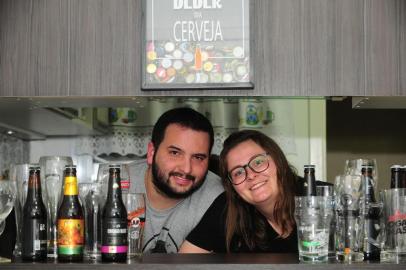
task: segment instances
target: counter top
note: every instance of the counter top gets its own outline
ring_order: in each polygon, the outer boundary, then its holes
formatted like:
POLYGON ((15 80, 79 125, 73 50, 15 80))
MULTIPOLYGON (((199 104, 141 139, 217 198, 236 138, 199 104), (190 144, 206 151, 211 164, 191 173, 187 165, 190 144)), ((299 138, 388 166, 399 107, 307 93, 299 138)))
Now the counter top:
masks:
POLYGON ((401 269, 405 269, 406 264, 371 263, 365 262, 348 264, 332 261, 327 263, 311 264, 305 264, 298 261, 297 255, 291 254, 145 254, 140 263, 135 261, 125 264, 111 264, 95 262, 89 262, 70 264, 50 262, 46 263, 24 263, 17 261, 12 263, 2 264, 0 266, 1 270, 11 269, 30 270, 28 269, 39 270, 56 269, 60 270, 87 269, 96 269, 100 270, 107 269, 113 269, 117 270, 126 269, 161 270, 174 269, 215 270, 219 269, 230 270, 238 270, 253 269, 257 270, 268 269, 282 269, 286 270, 295 269, 325 269, 328 263, 329 270, 340 269, 388 269, 392 270, 401 269))

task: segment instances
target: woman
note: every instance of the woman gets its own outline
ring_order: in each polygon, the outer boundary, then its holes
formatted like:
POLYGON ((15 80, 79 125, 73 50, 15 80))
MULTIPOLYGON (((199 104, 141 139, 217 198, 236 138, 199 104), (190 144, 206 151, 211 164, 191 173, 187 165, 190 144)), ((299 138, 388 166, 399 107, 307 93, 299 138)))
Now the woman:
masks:
POLYGON ((298 183, 297 177, 279 146, 271 139, 262 133, 254 130, 244 130, 232 134, 225 140, 223 149, 220 155, 220 170, 224 183, 225 191, 210 207, 200 222, 187 238, 180 248, 180 252, 189 253, 220 252, 283 252, 298 253, 296 228, 294 218, 294 195, 300 191, 297 187, 303 186, 298 183))

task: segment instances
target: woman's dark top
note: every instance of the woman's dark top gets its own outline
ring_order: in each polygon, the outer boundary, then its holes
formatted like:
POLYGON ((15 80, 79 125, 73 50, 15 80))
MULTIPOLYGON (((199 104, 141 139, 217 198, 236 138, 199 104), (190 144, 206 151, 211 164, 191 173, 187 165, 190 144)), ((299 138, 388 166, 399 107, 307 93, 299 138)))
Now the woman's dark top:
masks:
MULTIPOLYGON (((186 238, 189 242, 203 249, 219 253, 223 253, 227 252, 226 248, 225 231, 226 209, 226 198, 225 193, 222 193, 213 203, 202 218, 199 223, 186 238)), ((263 247, 256 247, 251 251, 242 239, 238 237, 234 237, 230 247, 231 251, 236 253, 241 252, 261 252, 284 253, 298 253, 297 234, 297 229, 294 227, 291 234, 286 238, 281 238, 267 221, 266 218, 260 215, 264 220, 266 225, 266 241, 267 245, 263 247)))

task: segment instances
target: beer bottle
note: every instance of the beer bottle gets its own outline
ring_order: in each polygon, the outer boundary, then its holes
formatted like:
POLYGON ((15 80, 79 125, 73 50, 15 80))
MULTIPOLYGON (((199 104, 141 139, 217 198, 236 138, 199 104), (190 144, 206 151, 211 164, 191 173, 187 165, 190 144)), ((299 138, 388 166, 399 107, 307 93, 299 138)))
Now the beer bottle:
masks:
POLYGON ((399 186, 399 188, 406 188, 406 165, 404 165, 403 167, 402 165, 401 172, 401 179, 400 183, 401 182, 399 186))
POLYGON ((120 165, 110 165, 109 168, 108 195, 103 211, 102 218, 102 244, 101 249, 102 261, 107 262, 125 262, 127 257, 127 248, 128 250, 127 241, 128 232, 127 229, 127 212, 124 204, 122 200, 122 194, 120 184, 120 165))
POLYGON ((364 221, 365 231, 364 256, 364 260, 378 261, 380 258, 380 250, 379 243, 376 241, 380 231, 380 211, 379 207, 376 203, 375 193, 374 190, 375 182, 373 178, 372 172, 374 168, 372 165, 362 165, 361 172, 363 181, 364 189, 365 215, 365 223, 364 221))
POLYGON ((402 166, 398 165, 395 165, 391 166, 391 183, 390 185, 391 189, 399 188, 403 188, 402 183, 402 166))
POLYGON ((65 166, 64 191, 63 199, 58 211, 57 218, 57 225, 58 261, 65 262, 77 262, 83 260, 84 238, 84 216, 82 207, 79 201, 78 192, 78 187, 76 173, 76 166, 72 165, 65 166))
POLYGON ((316 189, 315 170, 315 165, 304 165, 304 181, 305 179, 304 186, 304 195, 307 196, 316 196, 316 189))
POLYGON ((42 199, 40 177, 40 167, 29 167, 28 191, 26 201, 24 205, 23 212, 22 241, 22 259, 26 261, 44 261, 47 257, 47 214, 45 206, 42 199))

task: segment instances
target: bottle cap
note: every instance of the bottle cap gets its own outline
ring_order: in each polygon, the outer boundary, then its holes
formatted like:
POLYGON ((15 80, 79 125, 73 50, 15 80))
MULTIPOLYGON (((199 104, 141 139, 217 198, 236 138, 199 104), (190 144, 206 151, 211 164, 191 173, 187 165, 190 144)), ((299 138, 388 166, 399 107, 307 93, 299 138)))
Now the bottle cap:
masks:
POLYGON ((39 171, 40 170, 40 166, 36 165, 30 165, 29 168, 29 170, 38 170, 39 171))
POLYGON ((304 169, 315 169, 315 165, 304 165, 304 169))
POLYGON ((391 170, 397 171, 401 169, 403 167, 400 165, 393 165, 389 168, 391 168, 391 170))
POLYGON ((65 169, 71 168, 72 169, 76 169, 76 165, 65 165, 65 169))
POLYGON ((121 167, 121 165, 117 164, 109 164, 109 168, 116 168, 120 169, 121 167))

